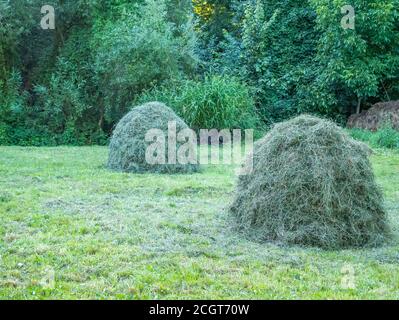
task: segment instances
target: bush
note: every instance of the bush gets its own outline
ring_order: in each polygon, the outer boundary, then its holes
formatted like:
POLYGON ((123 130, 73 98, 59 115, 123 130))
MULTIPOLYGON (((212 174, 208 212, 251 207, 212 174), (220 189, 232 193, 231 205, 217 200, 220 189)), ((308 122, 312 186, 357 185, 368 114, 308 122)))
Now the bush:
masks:
POLYGON ((104 111, 98 104, 100 100, 96 91, 99 84, 94 81, 92 68, 93 60, 89 45, 91 33, 85 29, 74 28, 72 34, 65 42, 59 54, 53 70, 48 76, 49 81, 34 87, 35 101, 35 116, 34 121, 37 128, 46 128, 52 137, 56 137, 57 144, 69 144, 74 145, 91 144, 95 143, 92 137, 98 132, 103 132, 104 127, 103 123, 104 111))
POLYGON ((373 172, 368 157, 370 151, 367 146, 350 138, 343 130, 331 122, 308 116, 301 116, 292 120, 277 125, 262 139, 255 144, 253 156, 254 168, 252 173, 239 178, 235 199, 231 207, 231 213, 237 223, 237 228, 253 239, 264 241, 274 241, 285 244, 294 244, 316 246, 327 248, 341 248, 380 245, 389 234, 386 215, 384 211, 382 194, 376 184, 373 172))
POLYGON ((155 99, 163 102, 173 107, 177 114, 183 118, 191 128, 196 130, 201 129, 254 129, 259 128, 260 123, 255 112, 254 102, 251 96, 249 88, 234 78, 214 75, 204 77, 206 78, 202 81, 197 81, 187 80, 174 86, 165 87, 153 90, 144 94, 139 101, 155 99))
MULTIPOLYGON (((145 172, 168 173, 188 173, 198 171, 198 166, 189 164, 185 165, 179 164, 149 164, 146 160, 146 151, 149 144, 145 139, 146 133, 151 129, 159 129, 164 133, 166 141, 168 141, 168 122, 172 121, 176 122, 177 133, 188 128, 184 121, 179 118, 172 110, 161 103, 151 102, 135 108, 121 119, 115 129, 111 139, 108 164, 108 168, 117 171, 141 173, 145 172)), ((177 143, 177 150, 183 144, 177 143)))
POLYGON ((399 148, 399 132, 395 130, 391 127, 387 126, 376 132, 376 134, 372 136, 372 144, 387 148, 399 148))
POLYGON ((96 56, 94 67, 104 101, 106 120, 115 123, 125 114, 132 102, 142 91, 172 79, 178 79, 185 75, 193 72, 197 62, 197 58, 195 54, 195 36, 190 20, 185 27, 176 26, 168 21, 166 0, 146 0, 143 5, 116 20, 110 20, 98 30, 92 44, 96 56))
POLYGON ((373 134, 374 133, 368 130, 359 129, 355 128, 356 129, 348 129, 348 133, 349 133, 351 137, 357 140, 365 142, 370 142, 373 134))
POLYGON ((360 129, 350 129, 349 132, 351 136, 355 139, 362 141, 367 142, 373 147, 381 147, 394 149, 395 148, 399 148, 399 132, 394 129, 390 126, 384 126, 379 131, 373 132, 368 130, 360 129))
POLYGON ((14 70, 8 75, 2 75, 7 77, 6 81, 0 81, 0 144, 5 145, 12 144, 17 140, 14 133, 24 127, 26 115, 28 114, 27 101, 27 94, 23 89, 23 83, 21 73, 14 70))
POLYGON ((5 124, 1 123, 0 124, 0 145, 8 145, 9 143, 9 138, 8 134, 9 128, 5 124))
MULTIPOLYGON (((232 32, 233 38, 227 36, 223 45, 220 64, 233 67, 234 74, 238 74, 255 88, 256 92, 255 97, 260 116, 265 123, 269 124, 289 118, 299 113, 303 112, 302 107, 304 98, 309 98, 308 91, 309 83, 313 82, 314 74, 320 70, 314 67, 317 63, 316 59, 318 34, 315 28, 315 21, 316 15, 308 3, 300 0, 254 0, 241 2, 241 11, 236 11, 237 18, 241 22, 233 24, 241 27, 239 32, 232 32)), ((319 108, 321 104, 316 104, 318 108, 309 108, 307 112, 324 112, 319 108)))

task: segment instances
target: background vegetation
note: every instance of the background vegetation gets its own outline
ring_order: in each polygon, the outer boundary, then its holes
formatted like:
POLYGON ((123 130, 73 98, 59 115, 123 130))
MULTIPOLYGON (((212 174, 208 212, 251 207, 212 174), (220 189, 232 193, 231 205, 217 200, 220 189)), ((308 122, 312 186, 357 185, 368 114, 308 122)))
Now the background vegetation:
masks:
POLYGON ((399 99, 399 0, 376 1, 351 0, 356 12, 356 30, 345 30, 341 26, 343 0, 246 0, 109 0, 51 0, 45 2, 56 8, 56 30, 42 30, 40 26, 42 0, 15 1, 0 0, 0 144, 34 145, 83 144, 105 144, 116 123, 137 101, 164 99, 193 127, 262 127, 303 112, 313 113, 329 117, 343 123, 349 115, 378 101, 399 99))

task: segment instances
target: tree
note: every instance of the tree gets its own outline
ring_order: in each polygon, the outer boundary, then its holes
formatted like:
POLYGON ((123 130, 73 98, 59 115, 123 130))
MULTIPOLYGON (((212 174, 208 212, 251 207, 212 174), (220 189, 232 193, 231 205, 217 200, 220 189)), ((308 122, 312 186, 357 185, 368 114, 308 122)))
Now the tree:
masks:
POLYGON ((321 35, 318 50, 317 59, 320 64, 320 72, 318 79, 324 81, 327 86, 337 87, 333 104, 341 100, 349 112, 360 112, 361 105, 370 99, 383 100, 390 98, 387 90, 393 82, 398 80, 399 68, 399 34, 398 30, 399 18, 399 1, 395 0, 377 1, 370 0, 366 1, 360 0, 350 1, 355 11, 355 24, 353 30, 343 28, 340 23, 342 16, 341 9, 347 2, 343 0, 310 0, 317 13, 317 27, 321 35), (341 92, 346 92, 347 96, 346 101, 342 101, 339 96, 341 92))
POLYGON ((183 26, 177 26, 167 20, 167 9, 165 1, 146 0, 144 5, 137 7, 135 11, 126 12, 118 21, 108 21, 95 36, 93 46, 96 51, 95 68, 101 91, 108 121, 115 122, 126 112, 137 95, 155 85, 183 75, 192 72, 197 60, 195 53, 195 37, 190 20, 183 26), (178 28, 181 32, 177 33, 178 28))
POLYGON ((314 62, 315 50, 318 37, 314 27, 315 17, 314 11, 301 0, 287 0, 283 1, 271 0, 246 1, 242 22, 242 26, 240 34, 242 46, 241 55, 241 62, 245 70, 243 77, 254 87, 260 113, 266 122, 272 122, 281 120, 301 111, 301 103, 303 86, 307 85, 312 74, 310 70, 314 62))

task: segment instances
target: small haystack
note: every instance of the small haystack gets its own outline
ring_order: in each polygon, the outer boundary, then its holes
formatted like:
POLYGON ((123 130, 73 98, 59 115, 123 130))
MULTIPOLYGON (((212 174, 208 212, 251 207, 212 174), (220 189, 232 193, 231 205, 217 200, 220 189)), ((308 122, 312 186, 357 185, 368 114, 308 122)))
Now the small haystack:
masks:
MULTIPOLYGON (((113 170, 126 172, 141 173, 147 172, 158 173, 190 173, 198 171, 198 165, 192 164, 179 164, 177 160, 172 164, 168 164, 168 124, 171 122, 176 124, 176 133, 188 128, 184 121, 175 114, 172 110, 162 103, 156 102, 152 102, 136 107, 121 119, 114 131, 111 139, 108 163, 108 168, 113 170), (147 162, 146 155, 147 148, 152 142, 147 142, 145 138, 147 132, 152 129, 159 129, 164 133, 165 141, 165 154, 166 162, 161 164, 153 164, 147 162)), ((176 145, 176 151, 182 145, 178 141, 176 145)))
POLYGON ((348 128, 356 128, 369 130, 376 131, 386 125, 390 126, 399 131, 399 101, 390 101, 388 102, 384 102, 378 103, 374 105, 369 109, 359 114, 355 114, 350 117, 347 124, 348 128))
POLYGON ((340 128, 332 122, 309 116, 301 116, 292 120, 277 125, 263 138, 255 144, 253 153, 254 169, 251 174, 240 176, 234 201, 230 209, 232 215, 237 224, 237 228, 253 239, 263 241, 273 241, 284 244, 293 244, 331 248, 339 248, 380 245, 389 233, 386 215, 384 211, 382 194, 375 182, 374 175, 368 157, 370 151, 367 146, 352 139, 340 128))

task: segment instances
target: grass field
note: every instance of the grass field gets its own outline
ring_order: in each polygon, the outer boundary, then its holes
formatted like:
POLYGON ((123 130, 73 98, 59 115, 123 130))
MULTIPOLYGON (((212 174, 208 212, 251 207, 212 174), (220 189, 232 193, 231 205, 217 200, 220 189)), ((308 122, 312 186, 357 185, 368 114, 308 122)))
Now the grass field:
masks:
POLYGON ((299 299, 380 298, 399 299, 399 151, 377 150, 372 159, 378 182, 384 189, 387 209, 395 237, 391 243, 376 249, 333 251, 295 247, 279 247, 272 244, 258 244, 244 239, 232 231, 225 210, 232 196, 235 177, 232 167, 208 167, 200 174, 171 176, 122 174, 108 171, 104 167, 107 157, 107 147, 73 147, 39 148, 0 147, 0 299, 7 299, 214 299, 299 299))

